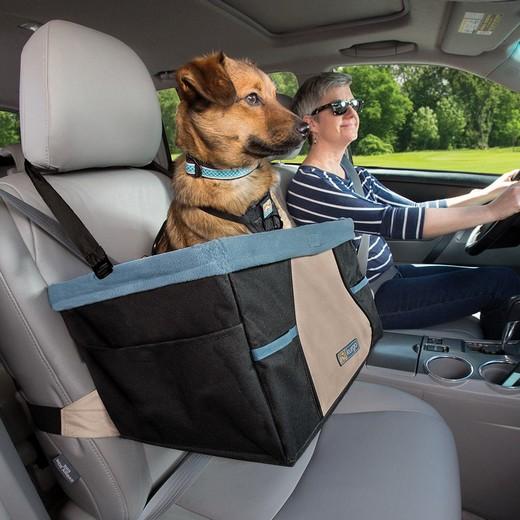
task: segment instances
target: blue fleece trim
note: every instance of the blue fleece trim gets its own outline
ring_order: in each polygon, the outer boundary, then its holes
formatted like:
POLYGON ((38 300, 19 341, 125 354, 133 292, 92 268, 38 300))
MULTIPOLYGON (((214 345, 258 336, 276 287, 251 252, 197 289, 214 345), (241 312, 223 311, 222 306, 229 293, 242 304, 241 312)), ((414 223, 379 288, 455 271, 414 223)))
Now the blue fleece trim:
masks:
POLYGON ((254 361, 259 361, 279 351, 288 346, 293 339, 298 335, 297 327, 295 326, 289 330, 289 331, 272 342, 264 346, 255 348, 251 350, 251 354, 254 361))
POLYGON ((273 263, 296 257, 314 255, 333 248, 353 238, 354 234, 352 219, 342 219, 323 223, 312 224, 295 228, 223 238, 186 248, 158 255, 135 260, 116 265, 109 276, 100 280, 92 273, 64 282, 49 286, 48 291, 50 304, 54 310, 60 311, 174 284, 238 271, 252 267, 273 263))
POLYGON ((362 280, 355 285, 350 288, 351 292, 354 294, 355 294, 365 287, 368 283, 368 280, 365 276, 362 280))

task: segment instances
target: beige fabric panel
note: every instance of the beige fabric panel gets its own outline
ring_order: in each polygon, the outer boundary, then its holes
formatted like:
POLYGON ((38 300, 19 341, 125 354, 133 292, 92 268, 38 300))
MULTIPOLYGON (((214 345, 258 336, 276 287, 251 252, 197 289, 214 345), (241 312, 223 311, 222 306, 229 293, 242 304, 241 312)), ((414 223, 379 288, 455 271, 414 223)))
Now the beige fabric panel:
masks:
POLYGON ((109 416, 104 405, 99 396, 98 392, 94 390, 80 399, 61 409, 62 436, 71 437, 90 438, 113 437, 118 437, 119 433, 109 416))
POLYGON ((301 343, 314 384, 323 414, 327 413, 342 391, 365 360, 370 348, 372 332, 369 320, 353 299, 345 288, 332 250, 317 255, 292 259, 292 271, 296 321, 301 343))

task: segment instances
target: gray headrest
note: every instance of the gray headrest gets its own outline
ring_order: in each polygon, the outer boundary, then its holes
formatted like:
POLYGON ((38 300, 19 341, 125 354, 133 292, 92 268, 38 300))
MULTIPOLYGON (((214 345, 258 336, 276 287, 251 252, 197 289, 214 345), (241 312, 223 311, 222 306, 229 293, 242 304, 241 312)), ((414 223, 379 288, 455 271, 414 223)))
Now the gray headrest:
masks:
POLYGON ((99 32, 70 22, 55 20, 47 23, 33 34, 23 49, 21 61, 20 102, 22 144, 25 157, 33 164, 43 168, 65 171, 114 166, 144 166, 154 159, 160 144, 162 130, 160 109, 155 89, 148 70, 137 55, 121 41, 99 32))

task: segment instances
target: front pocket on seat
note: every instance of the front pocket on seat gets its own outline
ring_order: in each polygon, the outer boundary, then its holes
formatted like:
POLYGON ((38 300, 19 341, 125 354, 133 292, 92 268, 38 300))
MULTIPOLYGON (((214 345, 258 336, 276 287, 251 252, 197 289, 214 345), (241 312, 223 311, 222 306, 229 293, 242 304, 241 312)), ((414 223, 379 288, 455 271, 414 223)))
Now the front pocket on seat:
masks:
POLYGON ((285 446, 287 459, 295 461, 316 430, 323 416, 318 407, 310 377, 299 339, 296 333, 296 327, 273 343, 277 348, 262 347, 252 350, 252 357, 257 359, 256 367, 264 388, 275 418, 283 445, 285 446), (283 338, 291 338, 288 343, 283 338))
POLYGON ((227 329, 197 337, 116 349, 111 348, 87 347, 90 368, 101 396, 114 422, 123 436, 182 449, 195 447, 199 450, 231 457, 246 454, 252 459, 265 460, 279 456, 281 449, 276 430, 255 370, 242 324, 227 329))

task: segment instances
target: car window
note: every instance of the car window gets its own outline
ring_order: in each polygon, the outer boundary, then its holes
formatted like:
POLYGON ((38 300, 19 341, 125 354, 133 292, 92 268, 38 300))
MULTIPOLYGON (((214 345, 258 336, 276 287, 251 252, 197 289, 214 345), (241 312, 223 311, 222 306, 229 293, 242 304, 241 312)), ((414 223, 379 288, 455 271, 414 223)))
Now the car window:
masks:
POLYGON ((182 152, 175 146, 176 128, 176 115, 179 99, 177 92, 175 88, 171 88, 167 89, 164 89, 158 92, 159 101, 161 109, 163 123, 170 150, 173 160, 182 152))
POLYGON ((276 86, 277 92, 293 97, 298 89, 298 81, 296 77, 293 73, 289 72, 276 72, 268 74, 276 86))
POLYGON ((20 131, 19 118, 18 114, 12 112, 4 111, 0 111, 0 148, 9 144, 20 143, 20 131))
POLYGON ((492 82, 468 73, 444 67, 430 66, 390 65, 380 66, 359 66, 341 67, 336 70, 348 73, 353 77, 352 90, 355 96, 363 99, 365 103, 361 116, 359 137, 351 146, 356 165, 371 167, 401 168, 489 173, 500 173, 518 167, 520 155, 520 95, 492 82))

